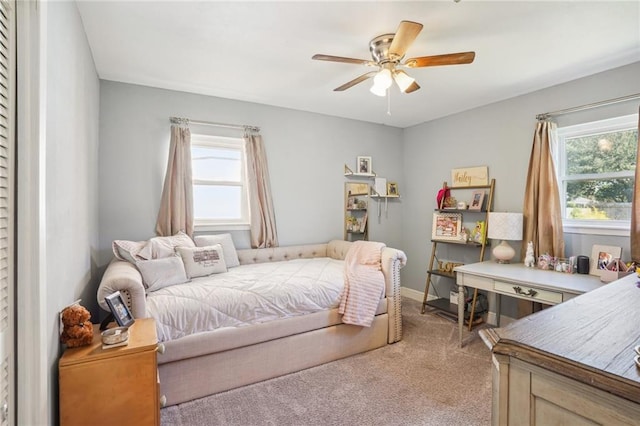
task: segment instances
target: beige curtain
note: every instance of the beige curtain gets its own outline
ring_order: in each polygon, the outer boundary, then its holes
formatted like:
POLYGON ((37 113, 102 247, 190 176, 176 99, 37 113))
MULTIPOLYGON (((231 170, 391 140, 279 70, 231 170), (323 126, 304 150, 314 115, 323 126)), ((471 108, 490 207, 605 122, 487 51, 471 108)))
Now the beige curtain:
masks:
POLYGON ((269 174, 267 164, 266 154, 261 135, 248 134, 244 137, 246 145, 250 204, 251 224, 250 239, 252 248, 262 248, 277 247, 278 243, 274 211, 269 179, 269 174))
POLYGON ((633 261, 640 262, 640 197, 638 193, 640 190, 640 107, 639 109, 638 140, 636 158, 636 163, 634 187, 634 192, 632 202, 632 212, 631 221, 630 238, 631 258, 633 261))
POLYGON ((552 145, 556 124, 548 121, 539 121, 536 127, 531 154, 525 191, 525 197, 523 210, 524 218, 524 231, 522 255, 526 254, 526 243, 533 240, 535 257, 545 253, 558 257, 564 257, 564 242, 560 201, 556 175, 553 162, 552 145))
POLYGON ((168 236, 173 235, 179 231, 183 231, 189 235, 193 236, 193 197, 191 151, 191 135, 188 127, 177 125, 172 125, 169 155, 161 201, 156 226, 156 233, 160 236, 168 236))

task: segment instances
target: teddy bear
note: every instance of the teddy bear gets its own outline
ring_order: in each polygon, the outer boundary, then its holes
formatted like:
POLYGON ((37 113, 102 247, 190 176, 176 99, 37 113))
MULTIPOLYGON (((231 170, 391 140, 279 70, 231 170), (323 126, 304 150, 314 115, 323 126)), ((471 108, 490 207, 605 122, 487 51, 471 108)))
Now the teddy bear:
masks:
POLYGON ((63 331, 60 338, 62 343, 66 344, 70 348, 88 345, 92 343, 93 339, 93 326, 90 321, 91 313, 85 308, 78 304, 74 304, 65 308, 61 313, 61 319, 63 326, 63 331))

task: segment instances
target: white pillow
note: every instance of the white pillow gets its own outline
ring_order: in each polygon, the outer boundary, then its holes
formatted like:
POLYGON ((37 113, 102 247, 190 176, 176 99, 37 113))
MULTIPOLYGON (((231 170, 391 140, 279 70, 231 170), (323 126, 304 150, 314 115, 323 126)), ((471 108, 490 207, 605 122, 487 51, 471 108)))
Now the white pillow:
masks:
POLYGON ((224 258, 227 268, 238 267, 240 264, 237 253, 232 239, 231 234, 225 233, 227 234, 205 235, 194 236, 195 245, 199 247, 204 247, 219 244, 222 246, 224 258))
POLYGON ((189 281, 185 269, 181 256, 174 255, 174 256, 158 259, 139 261, 136 264, 143 278, 143 282, 148 291, 155 291, 168 286, 179 284, 189 281))
POLYGON ((216 273, 226 272, 227 269, 223 255, 223 251, 220 244, 203 247, 176 247, 176 251, 179 253, 183 260, 188 277, 191 278, 210 275, 216 273))
POLYGON ((179 246, 190 247, 195 247, 195 243, 193 241, 186 233, 180 231, 173 236, 161 237, 155 237, 150 239, 145 249, 139 254, 144 255, 146 259, 156 259, 168 257, 175 255, 175 247, 179 246))
POLYGON ((144 251, 147 245, 147 241, 143 241, 135 242, 137 241, 119 240, 114 240, 112 243, 112 250, 116 259, 128 261, 134 264, 139 260, 144 260, 148 259, 144 256, 144 251))

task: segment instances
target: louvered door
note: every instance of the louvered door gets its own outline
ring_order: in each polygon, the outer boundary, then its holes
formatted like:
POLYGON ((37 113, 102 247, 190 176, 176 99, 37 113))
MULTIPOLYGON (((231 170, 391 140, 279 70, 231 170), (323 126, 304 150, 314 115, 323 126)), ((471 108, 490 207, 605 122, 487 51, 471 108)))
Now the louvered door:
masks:
POLYGON ((15 424, 15 394, 14 379, 15 375, 14 322, 14 247, 15 167, 15 70, 16 66, 15 19, 15 1, 0 0, 0 426, 15 424))

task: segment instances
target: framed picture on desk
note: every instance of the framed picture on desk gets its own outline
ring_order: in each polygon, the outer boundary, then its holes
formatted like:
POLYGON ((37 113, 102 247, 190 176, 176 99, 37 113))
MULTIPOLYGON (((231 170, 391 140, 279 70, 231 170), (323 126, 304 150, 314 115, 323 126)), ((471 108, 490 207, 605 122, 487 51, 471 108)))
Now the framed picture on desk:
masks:
POLYGON ((606 270, 609 263, 615 259, 620 259, 621 257, 622 248, 620 247, 599 245, 593 245, 590 261, 590 269, 589 274, 592 275, 601 276, 603 270, 606 270))

